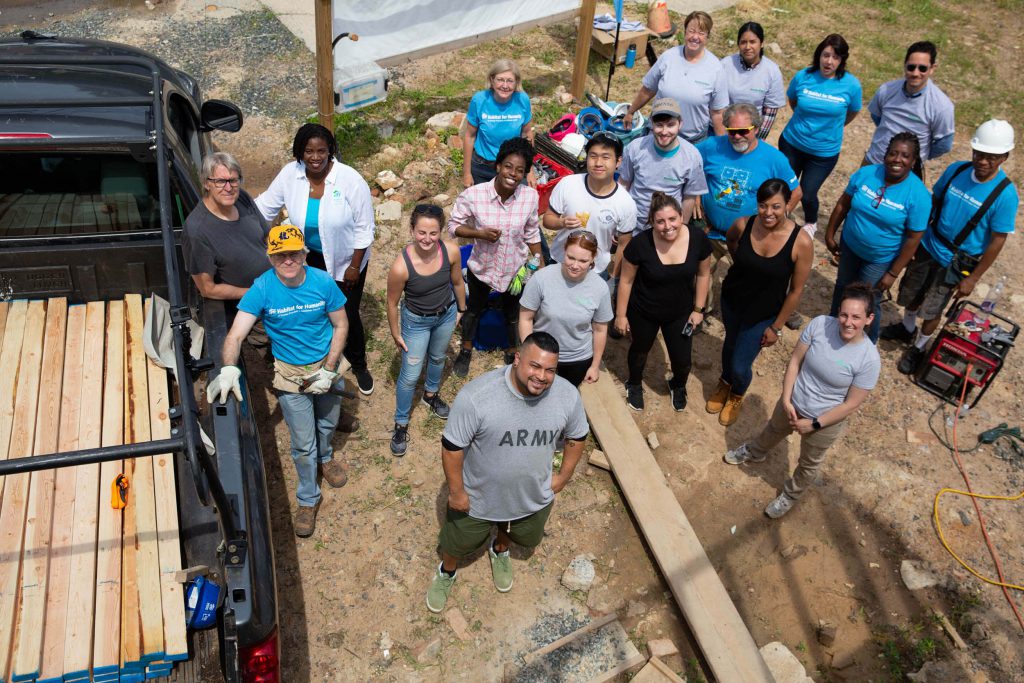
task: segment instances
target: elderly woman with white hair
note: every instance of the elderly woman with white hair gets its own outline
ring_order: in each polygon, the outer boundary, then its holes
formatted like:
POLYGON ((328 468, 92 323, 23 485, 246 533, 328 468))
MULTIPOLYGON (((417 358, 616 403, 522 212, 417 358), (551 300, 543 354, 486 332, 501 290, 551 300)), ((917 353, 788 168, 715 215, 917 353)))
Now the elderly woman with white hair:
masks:
MULTIPOLYGON (((463 149, 464 158, 463 181, 466 187, 492 180, 497 174, 495 162, 499 148, 505 140, 515 137, 524 137, 532 144, 534 138, 531 103, 527 94, 521 90, 521 74, 518 65, 513 60, 499 59, 491 67, 488 74, 489 89, 476 92, 471 99, 466 116, 466 126, 463 149)), ((536 185, 531 170, 527 168, 530 185, 536 185)))

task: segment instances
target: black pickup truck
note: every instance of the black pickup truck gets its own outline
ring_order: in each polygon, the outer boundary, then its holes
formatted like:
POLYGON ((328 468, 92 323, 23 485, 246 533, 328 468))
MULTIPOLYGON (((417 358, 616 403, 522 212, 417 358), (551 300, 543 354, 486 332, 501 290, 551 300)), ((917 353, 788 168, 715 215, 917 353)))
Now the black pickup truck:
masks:
MULTIPOLYGON (((70 303, 118 299, 127 293, 158 294, 169 301, 180 403, 172 408, 172 438, 135 444, 0 461, 0 475, 174 452, 184 566, 207 565, 210 579, 222 586, 215 638, 208 632, 190 634, 190 666, 203 659, 220 661, 212 678, 245 683, 281 682, 274 558, 263 460, 247 387, 243 380, 244 400, 209 409, 193 384, 204 372, 215 371, 226 330, 225 308, 218 302, 200 300, 184 273, 179 238, 185 218, 200 200, 200 161, 211 149, 208 132, 216 129, 234 132, 242 127, 241 111, 227 101, 202 101, 196 80, 144 51, 113 43, 56 37, 27 32, 18 40, 0 42, 0 299, 66 297, 70 303), (188 320, 196 318, 206 332, 203 358, 191 358, 188 320), (17 213, 17 207, 52 201, 56 207, 39 220, 39 211, 17 213), (212 457, 201 443, 201 428, 216 445, 212 457)), ((209 671, 187 676, 188 680, 210 680, 209 671)))

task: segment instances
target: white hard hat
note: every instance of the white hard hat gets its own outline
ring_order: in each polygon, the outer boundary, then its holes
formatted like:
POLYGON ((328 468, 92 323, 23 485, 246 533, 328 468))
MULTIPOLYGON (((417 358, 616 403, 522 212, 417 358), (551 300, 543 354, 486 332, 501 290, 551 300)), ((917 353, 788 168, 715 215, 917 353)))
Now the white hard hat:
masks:
POLYGON ((586 137, 578 133, 569 133, 559 143, 562 148, 571 155, 578 158, 583 152, 587 139, 586 137))
POLYGON ((1014 149, 1014 131, 1012 127, 1006 120, 992 119, 980 124, 971 140, 972 149, 980 152, 994 154, 1004 154, 1014 149))

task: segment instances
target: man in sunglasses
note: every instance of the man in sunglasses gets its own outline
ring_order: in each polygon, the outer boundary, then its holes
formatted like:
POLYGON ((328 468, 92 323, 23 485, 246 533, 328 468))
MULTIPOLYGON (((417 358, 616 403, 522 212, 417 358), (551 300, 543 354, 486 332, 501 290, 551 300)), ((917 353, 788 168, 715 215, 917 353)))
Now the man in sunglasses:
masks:
MULTIPOLYGON (((912 43, 907 50, 904 63, 904 78, 890 81, 881 85, 869 103, 868 110, 877 127, 864 160, 864 165, 882 163, 890 139, 899 132, 908 131, 914 133, 919 139, 922 160, 934 159, 947 153, 952 149, 954 137, 954 104, 944 92, 930 80, 936 67, 937 48, 930 40, 912 43)), ((923 178, 923 169, 918 165, 913 171, 923 178)))

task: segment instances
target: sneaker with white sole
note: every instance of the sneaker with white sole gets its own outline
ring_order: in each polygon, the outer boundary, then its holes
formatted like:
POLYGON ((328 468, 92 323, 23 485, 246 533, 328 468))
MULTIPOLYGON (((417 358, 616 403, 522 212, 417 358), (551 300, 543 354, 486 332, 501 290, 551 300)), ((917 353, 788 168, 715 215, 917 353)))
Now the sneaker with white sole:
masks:
POLYGON ((371 374, 367 368, 357 369, 353 369, 357 382, 358 389, 361 394, 368 396, 372 394, 374 390, 374 380, 371 374))
POLYGON ((755 463, 763 462, 767 457, 762 454, 759 458, 751 451, 748 444, 744 443, 738 447, 728 451, 724 457, 724 461, 729 464, 738 465, 750 462, 755 463))
POLYGON ((429 611, 433 613, 441 613, 444 609, 448 598, 456 580, 456 575, 447 576, 441 569, 441 565, 438 565, 431 583, 426 594, 426 605, 429 611))
POLYGON ((776 519, 781 517, 787 513, 797 501, 784 492, 778 495, 765 509, 764 512, 769 518, 776 519))
POLYGON ((506 593, 510 591, 514 583, 513 570, 510 555, 510 549, 500 553, 495 552, 492 544, 488 549, 488 554, 490 561, 492 572, 492 576, 496 589, 501 593, 506 593))
POLYGON ((644 411, 644 398, 642 385, 634 385, 626 384, 626 388, 627 398, 626 396, 627 405, 632 409, 638 411, 644 411))
POLYGON ((438 393, 434 393, 432 396, 428 397, 424 393, 421 398, 421 402, 430 409, 434 415, 441 419, 447 420, 450 413, 450 406, 440 397, 438 393))

